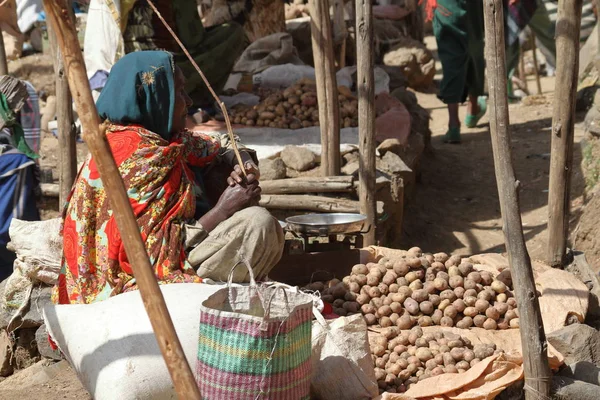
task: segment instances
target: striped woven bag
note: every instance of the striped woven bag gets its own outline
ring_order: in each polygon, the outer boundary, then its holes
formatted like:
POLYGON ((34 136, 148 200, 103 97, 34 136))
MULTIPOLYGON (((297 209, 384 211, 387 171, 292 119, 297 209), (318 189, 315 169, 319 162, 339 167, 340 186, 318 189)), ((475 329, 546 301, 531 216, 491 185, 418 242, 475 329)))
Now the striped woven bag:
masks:
POLYGON ((286 285, 277 284, 270 286, 256 284, 251 267, 246 263, 250 276, 250 285, 242 286, 232 284, 233 267, 226 288, 219 290, 202 303, 200 311, 199 343, 196 370, 196 377, 203 399, 218 400, 250 400, 261 399, 286 400, 309 399, 311 372, 311 325, 313 301, 312 297, 286 285))

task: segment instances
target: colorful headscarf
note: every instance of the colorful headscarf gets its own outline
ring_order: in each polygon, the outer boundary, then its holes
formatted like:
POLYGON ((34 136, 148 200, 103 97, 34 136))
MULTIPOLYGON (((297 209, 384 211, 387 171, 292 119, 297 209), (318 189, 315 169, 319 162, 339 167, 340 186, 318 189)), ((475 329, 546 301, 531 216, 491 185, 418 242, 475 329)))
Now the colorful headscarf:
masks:
POLYGON ((113 123, 125 125, 140 125, 146 129, 158 134, 166 140, 170 140, 171 136, 175 98, 175 83, 174 78, 175 66, 172 54, 162 51, 141 51, 128 54, 121 59, 112 67, 107 81, 96 104, 100 117, 113 123))

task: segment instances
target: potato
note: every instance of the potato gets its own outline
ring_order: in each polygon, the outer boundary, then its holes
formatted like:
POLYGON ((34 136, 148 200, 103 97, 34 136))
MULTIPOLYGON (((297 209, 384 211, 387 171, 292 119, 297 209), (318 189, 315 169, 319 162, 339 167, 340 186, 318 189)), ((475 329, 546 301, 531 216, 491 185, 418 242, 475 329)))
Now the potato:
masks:
POLYGON ((517 306, 517 302, 515 298, 513 297, 509 297, 506 302, 508 304, 509 308, 511 307, 516 308, 517 306))
POLYGON ((411 298, 407 298, 403 304, 404 308, 411 314, 416 316, 419 312, 419 306, 418 302, 411 298))
POLYGON ((469 273, 471 273, 473 270, 473 266, 472 264, 468 262, 463 262, 465 263, 461 263, 458 267, 460 272, 463 277, 467 277, 469 273))
POLYGON ((393 326, 395 326, 400 316, 398 313, 392 313, 389 317, 391 321, 393 326))
POLYGON ((460 276, 460 271, 457 266, 450 266, 448 269, 448 275, 451 277, 456 276, 460 276))
POLYGON ((410 271, 412 272, 409 272, 404 276, 407 281, 409 284, 417 280, 418 279, 416 274, 414 271, 410 271))
POLYGON ((399 302, 397 303, 403 304, 404 302, 409 296, 406 295, 406 293, 391 293, 388 297, 394 302, 399 302))
POLYGON ((381 292, 379 288, 378 287, 374 287, 372 286, 368 291, 369 296, 373 299, 373 298, 377 298, 381 297, 381 292))
POLYGON ((505 330, 510 328, 510 324, 509 321, 505 320, 504 318, 500 318, 497 322, 497 329, 505 330))
POLYGON ((386 305, 382 305, 378 310, 378 314, 381 316, 388 316, 392 314, 392 310, 390 306, 386 305))
POLYGON ((385 305, 390 306, 392 303, 393 302, 391 298, 387 296, 383 296, 380 298, 384 301, 382 301, 382 305, 385 305))
POLYGON ((425 362, 432 359, 433 355, 430 349, 426 347, 421 347, 417 349, 416 356, 421 362, 425 362))
POLYGON ((504 319, 509 321, 515 318, 517 318, 517 314, 516 310, 512 309, 514 310, 507 310, 505 314, 504 319))
POLYGON ((463 372, 471 368, 469 362, 465 361, 461 361, 456 364, 456 368, 457 368, 459 372, 463 372))
POLYGON ((453 266, 458 266, 461 262, 462 258, 461 257, 457 255, 453 255, 445 262, 446 267, 453 266))
POLYGON ((376 310, 376 309, 373 305, 369 304, 365 304, 361 306, 361 312, 364 314, 375 314, 376 310))
POLYGON ((348 286, 350 292, 347 292, 346 295, 354 295, 355 299, 356 298, 356 294, 360 292, 360 286, 358 283, 354 282, 350 282, 348 286))
POLYGON ((365 274, 357 274, 359 275, 355 275, 355 282, 359 284, 361 287, 366 285, 367 283, 367 278, 365 274))
POLYGON ((378 285, 380 281, 380 279, 378 275, 374 273, 370 272, 366 277, 367 277, 367 285, 373 287, 378 285))
POLYGON ((444 271, 440 271, 436 273, 436 279, 439 278, 445 280, 446 282, 448 281, 450 277, 448 273, 444 271))
POLYGON ((448 300, 451 302, 455 301, 457 297, 456 296, 453 290, 449 289, 442 291, 440 294, 441 299, 444 300, 448 300))
POLYGON ((476 289, 476 282, 468 278, 465 278, 463 282, 463 286, 465 289, 466 290, 472 289, 476 289))
POLYGON ((416 356, 417 348, 414 348, 414 351, 415 355, 409 357, 407 361, 411 364, 416 366, 418 369, 421 365, 421 362, 419 358, 416 356))
POLYGON ((335 314, 339 316, 347 316, 348 312, 343 308, 335 308, 334 306, 333 310, 334 314, 335 314))
POLYGON ((480 273, 482 280, 480 283, 481 283, 485 286, 488 286, 492 284, 493 280, 493 276, 490 272, 484 271, 480 272, 480 273))
POLYGON ((425 281, 425 276, 426 270, 423 268, 417 268, 419 269, 415 269, 414 271, 416 275, 418 280, 423 281, 421 282, 425 281))
POLYGON ((363 305, 368 304, 371 300, 370 296, 366 294, 361 294, 357 296, 356 302, 361 305, 363 305))
POLYGON ((389 292, 392 293, 397 293, 399 288, 399 286, 398 284, 394 282, 395 283, 390 284, 388 288, 389 292))
POLYGON ((489 302, 495 297, 495 293, 490 289, 484 289, 477 295, 478 299, 483 299, 489 302))
POLYGON ((506 285, 502 282, 498 280, 494 280, 491 284, 491 288, 498 294, 506 292, 508 290, 506 285))
POLYGON ((458 287, 462 287, 463 285, 463 277, 459 275, 453 275, 455 276, 450 276, 449 282, 449 286, 454 289, 458 287))
POLYGON ((360 307, 358 303, 353 301, 347 301, 343 304, 343 308, 350 313, 355 313, 359 312, 359 307, 360 307))
POLYGON ((446 309, 445 308, 451 305, 451 301, 448 299, 443 299, 437 307, 438 309, 442 311, 446 309))
POLYGON ((459 347, 455 347, 450 350, 450 354, 456 362, 461 361, 464 359, 464 349, 459 347))
POLYGON ((462 329, 466 329, 470 328, 473 324, 473 319, 471 318, 472 317, 466 316, 456 323, 456 327, 462 329))
POLYGON ((409 289, 410 287, 413 291, 417 290, 421 290, 423 287, 422 281, 417 278, 417 279, 409 284, 409 289))
POLYGON ((477 315, 473 317, 473 322, 476 327, 483 327, 483 325, 487 318, 483 315, 477 315))
POLYGON ((440 325, 441 320, 443 316, 443 311, 442 311, 438 309, 434 311, 431 316, 432 322, 436 325, 440 325))
POLYGON ((444 291, 444 290, 448 289, 448 283, 445 279, 438 277, 439 278, 435 278, 433 282, 435 288, 440 291, 444 291))
POLYGON ((434 308, 433 304, 429 301, 423 301, 419 304, 419 308, 422 313, 427 315, 431 315, 433 313, 434 309, 434 308))
POLYGON ((447 316, 443 316, 440 321, 440 325, 446 327, 451 327, 455 324, 454 323, 453 319, 447 316))
POLYGON ((489 302, 486 300, 482 299, 478 299, 475 304, 475 308, 477 309, 479 313, 485 313, 486 311, 490 306, 489 302))
POLYGON ((356 264, 352 269, 352 274, 358 275, 361 274, 365 275, 368 274, 368 270, 365 264, 356 264))
POLYGON ((378 287, 382 295, 387 295, 389 292, 389 287, 385 283, 381 283, 376 287, 378 287))
POLYGON ((379 322, 380 326, 385 328, 386 327, 391 327, 392 325, 391 319, 389 317, 385 316, 381 317, 380 316, 379 322))
POLYGON ((500 302, 496 302, 494 305, 494 307, 498 312, 500 316, 501 316, 505 315, 508 310, 508 305, 505 303, 500 302))
POLYGON ((464 294, 463 297, 463 298, 468 297, 473 297, 477 298, 478 293, 476 289, 467 289, 464 294))
POLYGON ((473 281, 477 284, 477 283, 481 283, 482 279, 480 272, 474 271, 470 273, 469 273, 467 277, 469 279, 473 281))
POLYGON ((463 312, 464 315, 472 318, 479 314, 479 312, 477 308, 473 307, 466 307, 463 312))
POLYGON ((487 318, 483 324, 483 328, 487 330, 494 330, 497 328, 497 324, 495 320, 491 318, 487 318))
POLYGON ((456 362, 449 352, 445 352, 447 353, 443 353, 443 365, 446 366, 455 365, 456 362))
POLYGON ((426 291, 422 290, 414 290, 411 296, 411 298, 420 303, 421 302, 425 301, 428 299, 429 295, 426 291))
POLYGON ((487 317, 496 321, 500 318, 500 314, 497 309, 493 307, 489 307, 485 312, 485 313, 487 317))
POLYGON ((456 311, 460 313, 464 311, 466 307, 466 306, 465 302, 461 299, 459 298, 452 303, 452 305, 456 310, 456 311))
POLYGON ((440 304, 441 300, 440 296, 436 294, 430 294, 428 300, 432 303, 434 307, 436 307, 440 304))
POLYGON ((366 324, 369 326, 373 325, 377 323, 377 319, 375 315, 368 313, 370 314, 365 314, 364 317, 366 324))
POLYGON ((396 323, 397 327, 403 330, 409 329, 413 326, 413 322, 412 318, 408 315, 403 315, 398 319, 396 323))
POLYGON ((334 300, 333 304, 332 304, 334 308, 341 308, 344 303, 344 300, 342 299, 337 299, 335 300, 334 300))
POLYGON ((390 385, 394 383, 395 383, 396 377, 396 375, 389 373, 386 375, 385 382, 386 384, 390 385))
POLYGON ((397 274, 392 271, 388 271, 385 275, 382 280, 383 283, 389 286, 389 285, 394 284, 396 283, 396 279, 398 278, 397 274))
POLYGON ((416 341, 415 342, 415 346, 418 348, 424 347, 428 347, 428 342, 425 338, 421 337, 419 339, 418 337, 416 341))
POLYGON ((429 295, 431 295, 437 293, 437 291, 432 281, 428 281, 423 284, 423 290, 429 295))
POLYGON ((454 292, 457 298, 462 299, 464 296, 465 290, 464 288, 459 286, 454 289, 454 292))
POLYGON ((409 272, 410 268, 408 264, 404 261, 398 261, 393 264, 393 271, 399 276, 397 277, 402 277, 404 276, 409 272))
POLYGON ((444 309, 444 315, 445 317, 449 317, 453 319, 457 316, 458 313, 455 307, 451 305, 444 309))
POLYGON ((417 322, 419 326, 423 327, 432 326, 434 325, 434 323, 431 317, 427 316, 423 316, 419 318, 417 322))
POLYGON ((510 328, 519 328, 520 325, 519 318, 514 318, 509 321, 510 328))
POLYGON ((408 281, 403 277, 399 277, 396 281, 396 282, 399 286, 400 287, 408 287, 408 281))

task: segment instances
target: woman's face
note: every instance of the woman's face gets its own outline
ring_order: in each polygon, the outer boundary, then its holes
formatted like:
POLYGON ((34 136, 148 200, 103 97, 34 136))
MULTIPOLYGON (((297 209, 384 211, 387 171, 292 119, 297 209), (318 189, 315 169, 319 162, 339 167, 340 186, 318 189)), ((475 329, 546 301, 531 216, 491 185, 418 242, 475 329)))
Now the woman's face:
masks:
POLYGON ((188 113, 188 108, 193 105, 192 99, 188 95, 185 90, 185 78, 180 68, 176 66, 175 69, 175 101, 173 114, 172 133, 176 133, 182 131, 186 126, 186 121, 188 113))

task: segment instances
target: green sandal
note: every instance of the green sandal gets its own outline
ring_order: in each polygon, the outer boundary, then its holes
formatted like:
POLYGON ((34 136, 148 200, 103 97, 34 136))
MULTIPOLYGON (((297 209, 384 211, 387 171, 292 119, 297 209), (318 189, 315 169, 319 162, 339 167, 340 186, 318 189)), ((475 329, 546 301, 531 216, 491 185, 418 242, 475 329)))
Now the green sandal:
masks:
POLYGON ((460 127, 449 127, 448 130, 444 136, 444 140, 443 138, 444 143, 455 144, 457 144, 461 142, 460 133, 460 127))
POLYGON ((480 95, 477 102, 479 106, 480 110, 478 114, 474 115, 467 115, 465 119, 465 125, 469 128, 475 128, 477 125, 479 121, 485 114, 487 110, 487 103, 485 97, 481 96, 480 95))

